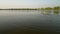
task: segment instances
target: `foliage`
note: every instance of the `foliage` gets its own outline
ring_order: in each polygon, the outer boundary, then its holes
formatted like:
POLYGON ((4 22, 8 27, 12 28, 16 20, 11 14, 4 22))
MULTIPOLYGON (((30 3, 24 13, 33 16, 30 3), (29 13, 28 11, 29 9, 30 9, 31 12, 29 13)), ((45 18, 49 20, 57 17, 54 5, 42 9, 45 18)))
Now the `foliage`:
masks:
POLYGON ((58 6, 53 8, 55 10, 60 10, 60 7, 58 6))
POLYGON ((52 10, 52 8, 48 7, 46 8, 44 9, 46 10, 52 10))

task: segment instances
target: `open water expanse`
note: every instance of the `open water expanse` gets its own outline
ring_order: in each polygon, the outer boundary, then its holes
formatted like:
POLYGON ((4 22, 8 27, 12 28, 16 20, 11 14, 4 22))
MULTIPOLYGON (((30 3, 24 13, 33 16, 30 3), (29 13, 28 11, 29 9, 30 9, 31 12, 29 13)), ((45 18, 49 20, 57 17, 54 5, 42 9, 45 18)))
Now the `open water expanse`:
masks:
POLYGON ((50 11, 36 10, 0 10, 0 34, 60 34, 60 11, 50 11))

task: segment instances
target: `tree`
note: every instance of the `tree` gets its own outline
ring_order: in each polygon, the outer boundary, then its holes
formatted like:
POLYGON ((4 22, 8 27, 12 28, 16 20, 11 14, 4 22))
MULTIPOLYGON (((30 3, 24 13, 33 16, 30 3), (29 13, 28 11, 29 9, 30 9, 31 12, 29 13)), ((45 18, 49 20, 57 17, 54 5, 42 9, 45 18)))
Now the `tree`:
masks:
POLYGON ((53 8, 55 10, 60 10, 60 7, 58 6, 53 8))
POLYGON ((41 10, 44 10, 44 8, 41 8, 41 10))
POLYGON ((48 7, 46 8, 44 9, 46 10, 52 10, 52 8, 48 7))

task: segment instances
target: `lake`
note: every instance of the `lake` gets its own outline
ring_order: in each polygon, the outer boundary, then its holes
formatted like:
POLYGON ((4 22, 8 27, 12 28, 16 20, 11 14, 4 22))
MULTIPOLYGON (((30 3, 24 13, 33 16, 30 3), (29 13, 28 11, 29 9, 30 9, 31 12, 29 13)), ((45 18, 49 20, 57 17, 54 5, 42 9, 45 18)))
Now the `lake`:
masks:
POLYGON ((56 34, 60 33, 60 11, 50 11, 36 10, 0 10, 0 34, 55 34, 58 33, 56 34))

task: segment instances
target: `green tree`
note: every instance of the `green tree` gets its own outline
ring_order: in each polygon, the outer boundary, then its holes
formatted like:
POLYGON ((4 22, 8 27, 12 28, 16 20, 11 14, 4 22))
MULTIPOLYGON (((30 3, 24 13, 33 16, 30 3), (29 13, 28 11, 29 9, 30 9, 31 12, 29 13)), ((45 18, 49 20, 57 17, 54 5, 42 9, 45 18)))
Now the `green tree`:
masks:
POLYGON ((41 10, 44 10, 44 8, 41 8, 41 10))
POLYGON ((46 8, 44 9, 46 10, 52 10, 52 8, 48 7, 46 8))
POLYGON ((60 7, 58 6, 53 8, 55 10, 60 10, 60 7))

